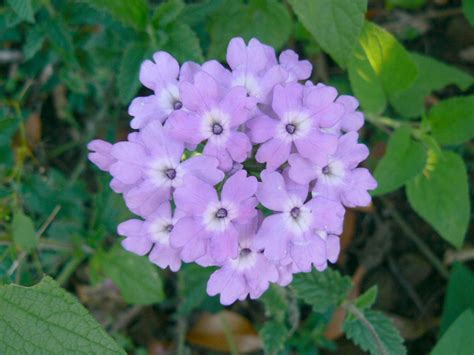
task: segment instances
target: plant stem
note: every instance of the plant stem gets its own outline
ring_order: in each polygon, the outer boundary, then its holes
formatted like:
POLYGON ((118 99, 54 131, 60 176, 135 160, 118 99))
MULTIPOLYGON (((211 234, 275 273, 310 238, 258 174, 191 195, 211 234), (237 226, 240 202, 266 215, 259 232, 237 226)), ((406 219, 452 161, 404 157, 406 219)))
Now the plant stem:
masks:
POLYGON ((222 324, 224 333, 230 349, 232 355, 237 355, 239 354, 236 343, 231 330, 227 322, 224 317, 220 314, 220 319, 222 324))
POLYGON ((350 303, 345 304, 345 308, 357 318, 368 330, 371 334, 374 339, 376 347, 381 355, 388 355, 388 354, 379 336, 372 325, 367 319, 363 313, 363 312, 358 309, 354 304, 350 303))
POLYGON ((68 281, 71 276, 76 270, 77 268, 84 259, 86 255, 82 253, 76 255, 66 263, 66 264, 57 278, 56 281, 62 286, 68 281))

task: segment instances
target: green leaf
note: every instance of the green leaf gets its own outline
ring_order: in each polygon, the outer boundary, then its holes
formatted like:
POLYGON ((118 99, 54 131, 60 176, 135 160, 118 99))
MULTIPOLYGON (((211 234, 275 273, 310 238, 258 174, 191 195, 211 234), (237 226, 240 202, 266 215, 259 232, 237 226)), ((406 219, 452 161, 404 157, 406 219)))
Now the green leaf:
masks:
POLYGON ((0 346, 3 354, 70 354, 79 352, 90 354, 126 354, 106 333, 97 322, 77 300, 63 289, 50 277, 45 276, 40 283, 32 287, 26 287, 15 285, 0 286, 0 346))
POLYGON ((474 0, 463 0, 462 3, 463 10, 464 14, 468 20, 472 27, 473 25, 474 27, 474 0))
POLYGON ((436 345, 430 355, 444 355, 448 354, 465 355, 472 355, 474 352, 474 337, 472 336, 474 333, 474 313, 470 308, 461 314, 442 337, 436 345))
POLYGON ((29 29, 27 33, 26 39, 23 48, 24 59, 27 60, 31 59, 41 48, 45 40, 45 35, 43 30, 38 26, 34 26, 29 29))
POLYGON ((441 319, 440 334, 446 333, 446 331, 461 313, 468 309, 474 310, 474 274, 466 267, 460 263, 455 263, 451 272, 443 307, 443 311, 441 319))
POLYGON ((345 300, 352 286, 350 278, 346 276, 343 277, 339 272, 328 268, 323 273, 315 270, 309 273, 300 273, 295 276, 292 285, 296 292, 298 297, 302 299, 307 303, 313 306, 313 309, 318 312, 325 312, 328 308, 339 305, 344 300, 345 300))
POLYGON ((401 44, 387 31, 373 23, 367 21, 360 37, 360 43, 372 68, 381 81, 382 86, 387 97, 391 97, 395 94, 408 88, 414 81, 419 73, 416 64, 401 44))
POLYGON ((18 16, 18 17, 31 23, 35 23, 34 17, 34 13, 32 5, 31 0, 7 0, 7 1, 10 6, 18 16))
POLYGON ((262 340, 265 354, 276 354, 283 350, 288 334, 288 330, 286 326, 282 322, 272 321, 267 321, 263 327, 259 330, 259 335, 262 340))
POLYGON ((364 310, 371 307, 374 303, 376 300, 378 292, 378 287, 375 285, 358 297, 354 302, 355 306, 360 310, 364 310))
POLYGON ((273 46, 278 50, 286 43, 291 33, 292 20, 285 6, 275 0, 266 0, 252 1, 247 4, 233 0, 227 0, 213 15, 210 25, 211 44, 209 50, 208 56, 211 58, 224 59, 228 42, 234 37, 240 36, 247 40, 254 37, 266 44, 273 46))
MULTIPOLYGON (((381 344, 385 351, 385 354, 390 355, 406 354, 406 350, 403 344, 403 340, 393 322, 382 313, 380 312, 369 310, 362 312, 364 318, 371 326, 380 340, 381 344)), ((353 320, 346 319, 343 324, 343 330, 348 338, 350 339, 364 351, 368 351, 374 355, 379 355, 380 353, 375 337, 369 329, 369 325, 357 318, 353 320)))
POLYGON ((434 91, 440 90, 448 85, 453 84, 459 87, 460 89, 465 90, 474 83, 474 77, 463 71, 427 56, 415 53, 410 53, 411 57, 416 64, 418 68, 419 75, 409 88, 397 94, 391 98, 391 103, 398 112, 407 117, 416 117, 422 115, 425 110, 424 98, 434 91))
POLYGON ((21 211, 17 211, 14 215, 12 225, 12 233, 13 239, 16 245, 22 250, 28 252, 32 250, 37 246, 38 242, 38 238, 36 237, 35 228, 32 220, 21 211))
POLYGON ((102 10, 109 13, 117 20, 138 30, 144 31, 147 25, 148 9, 148 5, 146 0, 128 0, 124 1, 110 0, 82 0, 98 10, 102 10))
POLYGON ((167 32, 168 40, 163 48, 174 55, 178 61, 183 62, 191 60, 198 62, 203 62, 203 55, 199 40, 195 33, 188 25, 176 22, 178 23, 173 24, 167 32))
POLYGON ((128 104, 140 87, 139 76, 140 67, 147 53, 147 48, 146 44, 138 42, 132 42, 126 47, 121 61, 117 79, 117 87, 120 99, 123 104, 128 104))
POLYGON ((431 122, 432 132, 433 135, 440 144, 447 145, 461 144, 469 140, 474 137, 474 95, 463 97, 454 97, 440 102, 432 108, 428 115, 429 121, 431 122))
POLYGON ((444 156, 440 157, 433 170, 429 172, 426 176, 422 174, 406 184, 409 203, 420 216, 433 226, 436 231, 447 241, 457 248, 461 247, 468 227, 470 212, 470 204, 469 199, 466 167, 461 157, 451 152, 445 152, 444 156))
POLYGON ((55 51, 59 53, 63 58, 67 62, 76 62, 76 58, 74 56, 74 47, 72 38, 71 33, 73 32, 69 30, 67 26, 59 17, 55 17, 50 19, 44 23, 44 30, 46 35, 49 39, 55 51))
POLYGON ((367 8, 367 0, 289 0, 290 3, 299 19, 306 28, 315 38, 318 43, 341 67, 345 67, 351 56, 363 27, 364 23, 364 15, 367 8))
POLYGON ((351 86, 354 93, 360 102, 363 109, 368 112, 378 114, 385 110, 387 103, 387 99, 380 79, 372 68, 365 52, 360 44, 357 44, 353 54, 353 58, 348 65, 348 72, 351 86))
POLYGON ((395 190, 402 186, 408 181, 422 172, 426 162, 426 153, 425 149, 421 143, 414 141, 411 137, 411 129, 407 126, 402 126, 395 131, 391 136, 388 143, 386 153, 378 164, 375 170, 374 175, 378 183, 377 189, 373 191, 372 196, 384 194, 395 190))
POLYGON ((427 0, 386 0, 386 6, 389 8, 393 8, 395 7, 408 9, 412 9, 412 10, 420 8, 426 4, 427 0))
POLYGON ((266 292, 262 296, 260 299, 263 303, 265 307, 266 314, 273 317, 279 321, 283 321, 286 312, 288 308, 288 302, 285 288, 274 284, 272 284, 266 292))
POLYGON ((145 305, 157 303, 161 302, 164 298, 162 282, 156 267, 145 257, 139 256, 125 251, 120 245, 116 245, 110 252, 104 253, 97 253, 91 262, 91 266, 93 270, 112 280, 119 289, 126 303, 145 305))
POLYGON ((153 15, 152 20, 153 24, 156 28, 165 26, 173 22, 178 17, 185 7, 185 3, 181 0, 167 0, 159 5, 156 9, 153 15))

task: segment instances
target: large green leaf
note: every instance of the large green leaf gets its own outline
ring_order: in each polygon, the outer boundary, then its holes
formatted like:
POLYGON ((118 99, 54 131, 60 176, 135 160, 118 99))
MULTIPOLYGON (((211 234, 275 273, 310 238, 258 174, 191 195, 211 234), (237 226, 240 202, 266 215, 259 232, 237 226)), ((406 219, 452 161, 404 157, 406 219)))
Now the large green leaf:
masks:
POLYGON ((372 68, 380 80, 386 94, 389 98, 410 86, 414 81, 419 73, 416 64, 401 44, 397 41, 395 37, 385 30, 374 23, 366 22, 360 38, 360 43, 372 68))
POLYGON ((306 28, 315 38, 320 46, 331 55, 334 60, 342 67, 345 67, 351 57, 359 36, 364 24, 364 15, 367 8, 367 0, 289 0, 290 3, 301 22, 306 28))
POLYGON ((36 247, 38 243, 38 239, 36 236, 34 225, 31 219, 27 216, 21 211, 15 212, 12 224, 12 235, 16 246, 25 251, 30 251, 36 247))
POLYGON ((116 20, 120 21, 124 24, 133 27, 138 30, 143 30, 147 27, 148 7, 147 0, 128 0, 124 1, 114 0, 80 0, 87 3, 97 9, 105 11, 111 14, 116 20))
POLYGON ((376 179, 378 183, 377 189, 373 191, 372 195, 381 195, 395 190, 402 186, 408 181, 422 172, 426 161, 426 153, 425 149, 421 143, 414 141, 411 137, 411 129, 407 126, 402 126, 395 131, 391 136, 388 144, 386 152, 382 159, 377 166, 374 173, 376 179))
POLYGON ((265 313, 270 316, 271 316, 280 321, 282 321, 288 308, 288 302, 285 288, 282 287, 275 284, 272 284, 266 292, 262 296, 260 299, 263 303, 265 307, 265 313))
POLYGON ((439 159, 433 170, 426 175, 422 174, 418 176, 407 184, 407 194, 409 202, 415 211, 424 219, 433 226, 436 231, 447 241, 459 249, 462 246, 469 222, 470 210, 466 167, 461 157, 451 152, 445 152, 439 159))
POLYGON ((469 140, 474 137, 474 95, 463 97, 454 97, 440 102, 432 108, 428 115, 428 117, 431 123, 433 135, 439 143, 447 145, 461 144, 469 140))
POLYGON ((31 59, 41 48, 45 40, 45 34, 43 30, 40 26, 35 26, 30 28, 29 28, 23 48, 23 52, 25 60, 31 59))
POLYGON ((32 5, 31 0, 7 0, 8 3, 14 11, 18 16, 20 18, 29 22, 33 23, 35 22, 34 17, 34 13, 32 5))
POLYGON ((208 56, 212 58, 224 59, 228 42, 234 37, 240 36, 247 40, 254 37, 266 44, 270 45, 278 49, 284 45, 290 36, 292 22, 287 9, 281 3, 274 0, 268 0, 252 1, 248 4, 235 0, 226 0, 218 11, 213 14, 213 18, 210 22, 210 26, 211 44, 209 50, 208 56))
POLYGON ((259 335, 262 340, 264 349, 266 354, 279 354, 283 350, 288 334, 288 330, 286 326, 282 322, 276 321, 267 321, 263 327, 259 330, 259 335))
POLYGON ((120 99, 123 104, 128 104, 140 87, 139 76, 140 67, 147 53, 147 46, 145 43, 137 42, 135 43, 131 43, 125 48, 118 73, 117 82, 117 87, 120 99))
POLYGON ((145 257, 139 256, 126 251, 121 246, 117 245, 108 253, 100 252, 95 255, 91 263, 93 270, 100 275, 110 278, 119 289, 125 301, 132 304, 139 304, 144 305, 157 303, 163 300, 164 296, 162 282, 156 267, 145 257))
POLYGON ((5 355, 24 354, 71 354, 79 352, 86 354, 126 354, 123 350, 110 338, 97 322, 77 300, 60 287, 51 277, 45 277, 40 283, 32 287, 25 287, 14 285, 0 286, 0 352, 5 355))
POLYGON ((445 355, 449 354, 462 355, 472 355, 474 352, 474 313, 470 308, 461 314, 442 337, 436 345, 430 355, 445 355))
POLYGON ((153 24, 156 28, 165 26, 171 23, 176 20, 176 19, 185 8, 185 4, 183 0, 167 0, 162 3, 158 6, 153 14, 152 20, 153 24))
POLYGON ((188 25, 176 22, 167 29, 168 40, 164 46, 164 49, 168 51, 181 62, 192 60, 192 61, 201 62, 203 61, 203 55, 199 40, 196 34, 188 25))
POLYGON ((462 3, 463 10, 464 14, 468 20, 472 27, 473 25, 474 27, 474 0, 463 0, 462 3))
MULTIPOLYGON (((383 313, 370 310, 360 311, 363 315, 365 319, 370 325, 377 335, 385 352, 384 353, 388 355, 392 355, 406 354, 406 350, 403 344, 403 340, 398 331, 391 320, 386 317, 383 313)), ((355 318, 350 318, 352 320, 346 319, 343 325, 343 329, 347 337, 364 350, 369 352, 374 355, 380 355, 381 353, 374 336, 366 323, 359 319, 355 318)))
POLYGON ((467 73, 430 57, 415 53, 410 53, 411 58, 417 64, 419 75, 409 88, 397 94, 391 98, 391 103, 398 112, 407 117, 412 117, 421 116, 425 110, 424 99, 427 95, 434 91, 440 90, 448 85, 453 84, 464 90, 474 83, 474 78, 467 73))
POLYGON ((455 263, 451 272, 447 290, 444 302, 440 328, 440 334, 443 334, 462 312, 469 308, 474 311, 474 274, 465 266, 459 263, 455 263))
POLYGON ((352 286, 350 278, 346 276, 343 277, 339 272, 331 269, 326 269, 323 273, 315 270, 309 273, 300 273, 295 276, 291 286, 295 289, 297 296, 312 306, 315 311, 323 312, 331 307, 336 306, 344 300, 349 292, 352 286))

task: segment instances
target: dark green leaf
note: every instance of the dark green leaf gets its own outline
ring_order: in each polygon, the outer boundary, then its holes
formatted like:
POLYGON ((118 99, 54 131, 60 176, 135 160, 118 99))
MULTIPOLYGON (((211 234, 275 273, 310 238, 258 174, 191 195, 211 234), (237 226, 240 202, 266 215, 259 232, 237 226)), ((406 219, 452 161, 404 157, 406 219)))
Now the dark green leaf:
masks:
POLYGON ((28 31, 23 49, 24 59, 27 60, 31 59, 41 48, 45 40, 45 35, 43 29, 38 26, 34 26, 36 27, 31 27, 28 31))
POLYGON ((22 250, 28 252, 35 248, 38 243, 38 238, 36 237, 35 228, 32 220, 21 211, 17 211, 14 215, 12 225, 12 233, 13 239, 16 245, 22 250))
POLYGON ((386 5, 390 8, 396 7, 410 9, 418 9, 425 5, 427 1, 428 0, 386 0, 386 5))
POLYGON ((397 94, 390 99, 391 103, 398 112, 407 117, 416 117, 421 115, 425 110, 424 100, 427 95, 434 91, 440 90, 448 85, 453 84, 464 90, 465 90, 474 83, 474 78, 467 73, 430 57, 415 53, 410 53, 411 57, 417 65, 419 74, 417 78, 409 88, 397 94))
POLYGON ((440 334, 444 334, 451 325, 461 313, 468 309, 474 310, 474 274, 465 266, 459 263, 455 263, 451 272, 447 290, 444 302, 440 328, 440 334))
POLYGON ((364 24, 364 15, 367 8, 367 0, 290 0, 290 3, 299 19, 307 29, 315 38, 320 46, 333 57, 336 62, 342 67, 345 67, 351 57, 359 36, 364 24))
POLYGON ((140 87, 139 74, 140 67, 147 53, 147 49, 146 44, 138 42, 139 43, 131 43, 125 48, 118 73, 117 82, 118 90, 120 99, 123 104, 128 104, 140 87))
POLYGON ((79 352, 87 354, 126 354, 123 350, 110 338, 97 322, 75 298, 66 292, 50 277, 46 277, 38 284, 29 288, 16 285, 0 286, 0 335, 0 348, 4 354, 70 354, 79 352))
POLYGON ((367 322, 367 324, 358 318, 351 320, 346 319, 343 324, 343 329, 347 337, 360 347, 362 350, 367 351, 374 355, 380 355, 381 353, 377 342, 368 325, 369 323, 377 335, 382 347, 383 347, 386 355, 393 355, 406 354, 406 350, 403 344, 403 340, 398 331, 391 320, 386 317, 383 313, 370 310, 362 311, 363 316, 367 322))
POLYGON ((82 0, 97 9, 105 11, 111 14, 116 20, 120 21, 126 25, 133 27, 138 30, 143 30, 147 27, 148 7, 147 0, 128 0, 124 1, 110 0, 82 0))
POLYGON ((156 28, 165 26, 171 23, 176 20, 176 19, 183 10, 185 6, 184 0, 167 0, 159 5, 156 9, 154 13, 152 18, 153 24, 156 28))
POLYGON ((287 298, 286 291, 283 287, 273 284, 272 284, 266 292, 261 296, 260 300, 264 303, 266 314, 273 317, 281 322, 283 319, 288 307, 288 302, 287 298))
POLYGON ((466 168, 461 157, 451 152, 447 152, 440 157, 433 170, 428 172, 426 177, 424 174, 418 176, 407 184, 407 194, 410 204, 417 213, 424 219, 433 226, 436 231, 447 241, 459 249, 462 246, 469 222, 470 210, 466 168))
POLYGON ((474 137, 474 95, 463 97, 454 97, 440 102, 432 108, 428 115, 428 117, 431 123, 433 135, 439 143, 446 145, 451 145, 464 143, 474 137))
POLYGON ((474 352, 474 337, 472 336, 474 333, 474 313, 471 308, 463 312, 449 328, 436 345, 430 355, 445 355, 449 354, 464 355, 472 355, 474 352))
POLYGON ((32 5, 31 0, 7 0, 8 3, 17 15, 22 19, 27 21, 31 23, 35 23, 34 17, 34 13, 32 5))
POLYGON ((234 37, 240 36, 247 40, 254 37, 266 44, 273 46, 278 50, 288 39, 290 35, 292 22, 289 13, 285 6, 275 0, 270 0, 252 1, 247 4, 233 0, 226 0, 218 11, 213 14, 213 18, 210 22, 210 26, 211 44, 209 50, 209 57, 219 59, 224 59, 228 42, 234 37))
POLYGON ((156 267, 145 257, 139 256, 125 251, 120 245, 116 245, 110 252, 104 253, 98 253, 91 262, 92 269, 97 272, 112 280, 119 289, 124 299, 127 303, 144 305, 158 303, 162 301, 164 297, 162 282, 156 267))
POLYGON ((386 95, 390 98, 395 94, 408 88, 414 81, 419 73, 416 64, 401 44, 396 40, 394 36, 382 28, 371 22, 366 22, 360 38, 360 43, 373 70, 380 79, 386 95))
POLYGON ((260 329, 259 334, 262 340, 264 349, 266 354, 278 354, 284 347, 285 342, 288 334, 288 330, 285 325, 281 322, 273 321, 267 321, 264 326, 260 329))
POLYGON ((474 27, 474 0, 463 0, 462 3, 464 14, 468 20, 472 27, 473 25, 474 27))
POLYGON ((203 62, 203 55, 199 40, 195 33, 188 25, 181 23, 174 23, 167 33, 169 37, 168 41, 163 48, 168 51, 181 62, 189 61, 190 60, 199 62, 203 62))
POLYGON ((374 175, 378 183, 378 188, 372 192, 373 196, 384 194, 395 190, 402 186, 408 181, 422 172, 426 162, 426 153, 425 149, 421 143, 414 141, 411 137, 411 129, 407 126, 402 126, 395 131, 391 136, 388 144, 386 152, 382 159, 378 164, 375 170, 374 175))
POLYGON ((357 298, 354 302, 355 306, 360 310, 364 310, 371 307, 374 303, 376 301, 378 290, 378 289, 377 285, 373 286, 368 290, 357 298))
POLYGON ((323 273, 315 270, 309 273, 300 273, 295 275, 292 285, 296 292, 298 297, 302 299, 307 303, 313 306, 314 310, 320 312, 325 312, 328 308, 339 305, 344 300, 345 300, 352 286, 350 278, 346 276, 343 277, 339 272, 328 268, 323 273))

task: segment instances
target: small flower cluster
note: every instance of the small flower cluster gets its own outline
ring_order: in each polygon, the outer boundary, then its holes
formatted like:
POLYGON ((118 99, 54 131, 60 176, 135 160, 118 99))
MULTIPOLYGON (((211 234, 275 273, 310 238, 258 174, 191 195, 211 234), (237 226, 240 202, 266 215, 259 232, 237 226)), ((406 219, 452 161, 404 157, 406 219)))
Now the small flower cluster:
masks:
POLYGON ((247 45, 241 37, 230 40, 227 51, 227 68, 214 59, 200 65, 189 61, 180 66, 167 52, 158 52, 141 66, 140 81, 154 93, 149 96, 135 98, 130 106, 131 127, 138 130, 129 134, 127 141, 112 144, 98 139, 89 143, 89 159, 112 176, 110 186, 116 192, 122 194, 129 209, 141 218, 128 220, 118 226, 118 233, 125 238, 122 243, 124 248, 139 255, 148 255, 150 261, 162 268, 168 267, 173 271, 179 270, 182 262, 219 267, 210 277, 207 288, 209 295, 220 294, 221 303, 228 304, 247 298, 257 299, 273 282, 283 286, 291 282, 293 273, 310 271, 314 267, 321 271, 337 259, 345 207, 366 206, 371 202, 367 190, 375 189, 376 183, 367 169, 357 167, 368 155, 368 147, 358 142, 358 131, 364 123, 363 114, 357 111, 358 103, 352 96, 339 95, 333 87, 306 81, 311 75, 312 65, 291 50, 283 51, 277 59, 274 49, 252 38, 247 45))

